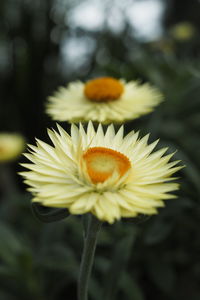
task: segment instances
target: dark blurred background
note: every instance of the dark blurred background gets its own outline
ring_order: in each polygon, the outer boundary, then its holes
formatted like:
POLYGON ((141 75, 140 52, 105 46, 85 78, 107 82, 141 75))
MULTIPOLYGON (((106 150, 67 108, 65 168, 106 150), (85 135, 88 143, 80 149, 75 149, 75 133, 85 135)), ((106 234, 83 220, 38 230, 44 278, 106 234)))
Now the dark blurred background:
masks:
MULTIPOLYGON (((200 56, 200 1, 196 0, 131 0, 94 0, 0 0, 0 132, 17 132, 22 134, 28 142, 34 143, 35 136, 47 140, 46 127, 56 126, 44 112, 46 99, 58 87, 74 80, 87 80, 93 77, 104 75, 150 83, 158 87, 165 95, 165 101, 152 113, 130 123, 126 129, 140 129, 142 134, 151 131, 151 140, 161 138, 160 146, 169 146, 171 152, 177 149, 176 158, 182 160, 186 168, 179 173, 181 186, 177 200, 167 201, 165 209, 161 209, 159 215, 151 218, 145 222, 143 217, 136 220, 118 222, 112 226, 105 225, 100 236, 90 290, 91 299, 120 300, 177 300, 181 299, 200 300, 200 239, 199 230, 200 210, 199 206, 200 184, 200 56), (118 281, 119 291, 115 289, 118 281)), ((50 224, 42 224, 33 217, 30 207, 31 195, 25 192, 25 188, 16 172, 20 170, 18 163, 21 159, 1 165, 0 200, 0 300, 49 300, 76 299, 76 282, 81 254, 82 238, 81 218, 72 216, 63 221, 50 224)), ((68 124, 62 124, 67 130, 68 124)))

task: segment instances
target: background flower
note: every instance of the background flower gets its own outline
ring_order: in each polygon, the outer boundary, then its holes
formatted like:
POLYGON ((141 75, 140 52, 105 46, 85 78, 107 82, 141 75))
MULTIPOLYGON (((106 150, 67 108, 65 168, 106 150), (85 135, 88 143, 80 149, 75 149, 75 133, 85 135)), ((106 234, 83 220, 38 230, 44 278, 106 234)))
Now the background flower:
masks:
POLYGON ((195 36, 196 30, 195 31, 195 26, 189 22, 181 22, 176 24, 170 29, 170 33, 172 37, 176 40, 181 41, 187 41, 191 39, 195 36))
POLYGON ((160 103, 163 97, 159 90, 146 83, 147 84, 142 84, 137 81, 126 82, 123 80, 119 80, 109 77, 103 77, 88 81, 87 83, 77 82, 70 83, 68 87, 62 87, 52 96, 48 98, 47 112, 54 120, 74 122, 84 121, 88 121, 90 120, 105 123, 121 123, 125 121, 137 118, 152 111, 156 105, 160 103))
POLYGON ((22 135, 11 133, 0 133, 0 163, 16 159, 22 152, 24 150, 25 146, 25 141, 22 135))

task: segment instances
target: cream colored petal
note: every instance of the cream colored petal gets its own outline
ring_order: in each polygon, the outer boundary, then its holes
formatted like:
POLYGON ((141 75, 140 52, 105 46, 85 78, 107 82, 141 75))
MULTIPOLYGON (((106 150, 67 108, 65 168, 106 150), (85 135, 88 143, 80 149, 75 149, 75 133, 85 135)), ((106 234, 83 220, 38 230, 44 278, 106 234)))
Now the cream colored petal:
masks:
POLYGON ((102 195, 97 202, 94 208, 95 213, 99 219, 100 218, 102 221, 106 221, 112 224, 114 221, 120 218, 120 211, 119 206, 115 203, 105 194, 106 195, 102 195))
POLYGON ((87 189, 80 189, 80 188, 76 190, 78 191, 73 191, 69 189, 66 193, 61 195, 58 193, 55 195, 46 197, 46 194, 44 193, 37 194, 37 197, 43 201, 49 202, 50 207, 51 206, 54 204, 63 204, 71 202, 69 203, 74 203, 79 199, 85 195, 87 195, 87 189))
POLYGON ((72 158, 72 154, 71 151, 72 147, 72 143, 71 139, 70 139, 66 136, 59 135, 55 130, 49 130, 47 131, 50 138, 54 144, 56 149, 58 148, 64 152, 68 157, 72 158))
POLYGON ((111 143, 113 148, 117 150, 119 150, 118 147, 119 149, 119 145, 121 145, 123 141, 124 128, 125 127, 121 126, 117 133, 116 133, 114 138, 113 139, 111 143))
POLYGON ((106 131, 104 140, 105 144, 105 146, 109 148, 115 136, 115 130, 113 124, 109 125, 106 131))
MULTIPOLYGON (((124 209, 122 209, 121 212, 121 216, 127 218, 132 218, 138 216, 140 214, 146 214, 144 213, 136 212, 124 209)), ((156 208, 152 208, 149 210, 149 214, 147 215, 153 215, 158 213, 157 209, 156 208)))
POLYGON ((54 177, 46 175, 47 174, 43 175, 42 174, 31 171, 27 172, 20 172, 20 176, 21 175, 26 178, 30 180, 37 181, 41 183, 57 182, 58 183, 65 183, 67 178, 68 178, 67 174, 65 179, 64 175, 63 177, 58 176, 60 177, 54 176, 54 177))
POLYGON ((150 154, 156 146, 159 140, 156 140, 156 141, 149 145, 148 144, 142 152, 141 150, 141 153, 138 152, 137 156, 136 153, 133 153, 133 163, 135 164, 140 161, 142 160, 150 154))
POLYGON ((122 151, 127 151, 127 148, 128 150, 130 146, 131 150, 134 146, 138 138, 139 132, 136 132, 132 131, 130 132, 125 136, 123 140, 123 144, 121 146, 122 151))
POLYGON ((87 130, 88 144, 89 144, 95 135, 96 134, 94 128, 93 124, 90 120, 88 124, 87 130))
POLYGON ((96 146, 103 146, 104 148, 104 134, 103 129, 101 124, 98 125, 98 126, 96 135, 94 139, 94 144, 95 142, 96 146))
POLYGON ((121 208, 129 209, 129 211, 132 207, 132 205, 126 201, 127 200, 123 198, 125 197, 121 197, 121 195, 116 191, 114 192, 106 192, 107 197, 114 200, 119 206, 121 208))
POLYGON ((82 124, 80 122, 79 127, 80 137, 81 143, 81 147, 82 149, 86 149, 88 146, 88 142, 87 135, 84 128, 82 124))
POLYGON ((78 147, 79 145, 80 139, 79 135, 79 131, 77 127, 77 125, 76 127, 73 123, 71 126, 71 135, 72 143, 74 147, 78 147))
POLYGON ((62 178, 66 176, 65 171, 61 169, 55 169, 51 167, 47 167, 47 165, 45 168, 42 166, 31 164, 27 164, 23 163, 25 164, 20 164, 24 167, 37 173, 50 176, 60 177, 62 178))
POLYGON ((96 193, 89 193, 85 194, 81 197, 75 200, 71 206, 70 205, 70 209, 69 209, 72 214, 79 214, 86 213, 92 210, 96 203, 98 199, 99 195, 96 193))
POLYGON ((128 189, 121 190, 119 193, 127 202, 135 206, 136 207, 146 208, 157 207, 161 207, 164 205, 162 200, 151 198, 151 196, 149 197, 145 197, 145 195, 143 195, 135 193, 131 190, 127 188, 128 189))
POLYGON ((156 185, 154 184, 146 186, 147 185, 142 186, 138 186, 130 187, 129 185, 129 190, 130 190, 134 193, 139 193, 143 196, 148 196, 153 195, 151 196, 155 199, 159 199, 161 194, 168 192, 177 190, 179 186, 177 183, 166 183, 164 184, 158 184, 156 185))
POLYGON ((54 160, 55 162, 59 162, 59 158, 57 156, 53 147, 38 139, 36 139, 38 148, 37 153, 38 154, 44 157, 46 157, 51 160, 54 160))
POLYGON ((37 157, 37 152, 35 155, 27 153, 25 153, 24 156, 36 165, 40 166, 44 168, 49 167, 53 169, 58 170, 60 171, 61 169, 65 170, 65 172, 69 169, 67 168, 63 165, 62 164, 62 168, 60 164, 57 164, 51 162, 53 161, 42 159, 37 157))

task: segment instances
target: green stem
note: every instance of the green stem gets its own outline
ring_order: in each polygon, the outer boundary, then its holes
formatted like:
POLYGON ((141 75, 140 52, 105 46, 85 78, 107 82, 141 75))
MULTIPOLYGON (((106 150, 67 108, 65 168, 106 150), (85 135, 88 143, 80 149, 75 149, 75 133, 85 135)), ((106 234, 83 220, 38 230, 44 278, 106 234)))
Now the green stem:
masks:
POLYGON ((92 268, 94 257, 96 246, 98 233, 101 227, 102 222, 97 219, 92 215, 90 215, 89 218, 88 226, 86 234, 84 238, 84 247, 81 262, 79 277, 78 284, 78 300, 88 300, 88 288, 89 280, 92 268))

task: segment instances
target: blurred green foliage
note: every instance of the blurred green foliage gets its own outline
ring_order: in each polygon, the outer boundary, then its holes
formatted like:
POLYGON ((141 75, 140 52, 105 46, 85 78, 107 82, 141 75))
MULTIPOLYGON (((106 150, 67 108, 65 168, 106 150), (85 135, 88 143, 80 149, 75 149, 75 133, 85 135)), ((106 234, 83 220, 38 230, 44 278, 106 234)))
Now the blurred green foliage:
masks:
MULTIPOLYGON (((134 37, 130 24, 126 23, 122 33, 114 33, 106 28, 94 31, 71 27, 68 18, 71 7, 76 5, 76 1, 41 1, 5 0, 0 2, 0 43, 0 75, 1 83, 0 96, 3 106, 0 112, 0 130, 19 131, 25 135, 28 141, 32 142, 35 136, 46 139, 46 127, 56 125, 44 115, 45 98, 58 86, 75 79, 83 80, 99 75, 122 77, 128 80, 139 79, 143 82, 149 81, 161 89, 165 96, 165 101, 151 114, 127 124, 125 130, 140 129, 142 134, 151 132, 150 140, 160 139, 160 147, 169 146, 169 152, 178 150, 174 157, 183 161, 186 168, 179 172, 181 188, 177 195, 179 199, 167 201, 166 208, 160 210, 160 214, 145 221, 143 217, 132 220, 123 220, 111 226, 105 224, 100 235, 90 287, 90 295, 93 300, 110 299, 143 300, 150 299, 159 300, 200 299, 200 245, 199 232, 200 208, 199 204, 200 188, 200 86, 199 31, 197 17, 194 13, 196 36, 191 40, 182 43, 171 40, 166 30, 163 43, 139 42, 134 37), (81 39, 92 38, 95 46, 80 66, 73 69, 73 60, 69 68, 62 64, 61 50, 63 41, 74 37, 81 39), (115 289, 118 282, 119 290, 115 289)), ((72 216, 62 221, 49 224, 40 223, 32 216, 30 206, 31 196, 25 193, 25 188, 15 173, 21 168, 16 164, 1 166, 0 235, 0 299, 5 300, 47 300, 76 299, 76 283, 80 260, 83 234, 82 230, 81 217, 72 216)), ((171 25, 176 21, 181 21, 181 10, 171 10, 168 6, 166 24, 171 25)), ((182 18, 192 21, 191 13, 200 3, 193 1, 183 12, 182 18)), ((171 1, 171 7, 178 7, 178 1, 171 1)))

